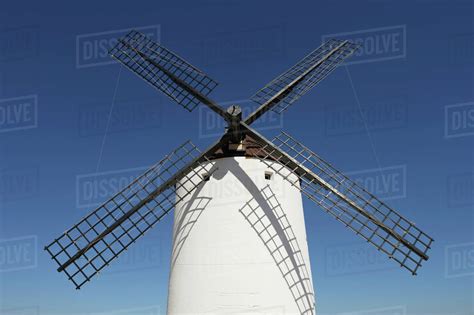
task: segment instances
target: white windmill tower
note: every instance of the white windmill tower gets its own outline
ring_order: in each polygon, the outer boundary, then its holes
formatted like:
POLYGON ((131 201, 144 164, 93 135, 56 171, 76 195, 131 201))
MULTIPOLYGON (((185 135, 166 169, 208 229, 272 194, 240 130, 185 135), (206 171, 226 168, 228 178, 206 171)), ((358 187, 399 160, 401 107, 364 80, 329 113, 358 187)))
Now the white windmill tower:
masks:
POLYGON ((314 297, 301 196, 303 194, 360 236, 414 274, 424 261, 433 240, 414 225, 286 133, 281 134, 270 141, 249 126, 269 109, 280 113, 324 78, 358 48, 348 41, 334 39, 325 43, 251 97, 261 106, 244 119, 239 106, 232 106, 225 110, 207 96, 218 84, 202 72, 159 44, 153 42, 140 33, 133 31, 121 38, 110 54, 139 76, 191 112, 199 104, 205 104, 229 124, 222 138, 201 153, 191 142, 186 142, 44 248, 59 265, 58 271, 64 272, 79 289, 167 214, 175 208, 172 260, 169 285, 168 314, 315 314, 314 297))

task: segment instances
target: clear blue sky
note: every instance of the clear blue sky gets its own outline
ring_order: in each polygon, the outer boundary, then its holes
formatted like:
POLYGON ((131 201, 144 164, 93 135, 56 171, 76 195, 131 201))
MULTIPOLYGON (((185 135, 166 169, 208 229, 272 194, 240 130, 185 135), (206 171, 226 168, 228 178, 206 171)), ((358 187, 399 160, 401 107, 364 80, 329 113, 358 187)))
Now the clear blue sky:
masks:
POLYGON ((221 83, 211 95, 217 102, 238 103, 247 111, 255 105, 245 99, 322 43, 322 39, 334 34, 364 41, 364 52, 352 59, 355 63, 339 67, 332 75, 292 106, 281 118, 271 114, 255 125, 267 136, 275 135, 281 128, 385 198, 387 202, 436 239, 429 260, 415 277, 388 261, 306 199, 305 212, 318 312, 324 314, 377 310, 370 314, 473 314, 474 244, 473 226, 474 194, 474 103, 473 88, 474 32, 473 1, 234 1, 203 0, 150 2, 112 1, 106 4, 91 1, 65 2, 10 1, 2 3, 0 14, 0 240, 0 314, 91 314, 122 310, 126 313, 165 312, 172 225, 171 216, 138 243, 137 248, 80 291, 76 291, 41 248, 82 217, 96 203, 112 193, 117 182, 126 181, 189 138, 202 148, 211 143, 222 127, 205 108, 189 113, 167 99, 130 73, 124 70, 117 85, 115 106, 111 107, 119 70, 118 64, 103 64, 110 60, 102 55, 107 42, 122 30, 140 26, 221 83), (99 182, 107 184, 94 190, 90 187, 99 182))

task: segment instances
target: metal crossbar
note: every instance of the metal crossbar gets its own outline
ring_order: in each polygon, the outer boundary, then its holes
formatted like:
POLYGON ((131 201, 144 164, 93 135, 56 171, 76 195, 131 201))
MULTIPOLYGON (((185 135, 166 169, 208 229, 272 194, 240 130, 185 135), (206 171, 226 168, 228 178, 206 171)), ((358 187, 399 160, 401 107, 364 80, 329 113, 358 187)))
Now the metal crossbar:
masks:
POLYGON ((198 104, 202 102, 202 96, 206 96, 217 86, 217 82, 173 52, 147 38, 144 34, 132 30, 117 42, 117 44, 109 51, 110 55, 128 68, 137 75, 153 86, 158 89, 189 111, 192 111, 198 104))
POLYGON ((396 261, 403 267, 415 274, 423 261, 428 259, 427 253, 431 246, 433 239, 416 227, 414 223, 407 220, 365 189, 337 170, 313 152, 286 133, 282 133, 272 140, 272 144, 280 150, 287 153, 294 160, 290 162, 270 145, 266 145, 260 150, 264 153, 262 161, 299 189, 311 200, 319 205, 327 212, 370 243, 396 261), (288 168, 298 175, 297 179, 289 175, 288 168), (281 164, 267 162, 271 160, 279 162, 281 164))
POLYGON ((270 213, 264 210, 256 199, 252 198, 239 210, 258 235, 271 255, 278 267, 289 288, 301 314, 306 314, 311 315, 315 314, 315 298, 311 278, 296 236, 286 214, 270 186, 266 186, 261 190, 262 196, 269 207, 270 213))
POLYGON ((252 100, 260 104, 268 104, 274 112, 280 113, 287 109, 290 105, 306 93, 327 76, 341 63, 355 51, 359 46, 351 42, 342 40, 331 39, 305 57, 294 66, 276 78, 251 97, 252 100))
POLYGON ((170 180, 175 173, 180 171, 202 153, 189 141, 179 147, 136 179, 130 184, 44 248, 59 265, 58 271, 63 271, 78 289, 98 273, 113 260, 166 215, 180 201, 202 182, 201 174, 205 172, 211 174, 213 163, 205 161, 199 163, 172 185, 167 186, 158 194, 154 194, 164 183, 170 180), (184 193, 176 194, 176 189, 180 189, 184 193))

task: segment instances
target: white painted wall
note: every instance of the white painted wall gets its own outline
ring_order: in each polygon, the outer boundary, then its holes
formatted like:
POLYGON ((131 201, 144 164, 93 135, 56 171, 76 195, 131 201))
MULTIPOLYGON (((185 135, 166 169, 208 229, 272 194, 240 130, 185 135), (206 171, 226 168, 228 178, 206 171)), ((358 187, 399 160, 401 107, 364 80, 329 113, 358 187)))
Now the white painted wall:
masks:
MULTIPOLYGON (((273 173, 271 180, 265 180, 265 171, 271 171, 266 165, 256 158, 232 157, 212 161, 218 169, 207 182, 200 186, 182 202, 177 205, 175 211, 173 252, 172 256, 168 303, 168 315, 185 314, 314 314, 314 298, 302 205, 301 194, 297 188, 292 186, 278 174, 273 173)), ((178 189, 178 194, 183 193, 178 189)))

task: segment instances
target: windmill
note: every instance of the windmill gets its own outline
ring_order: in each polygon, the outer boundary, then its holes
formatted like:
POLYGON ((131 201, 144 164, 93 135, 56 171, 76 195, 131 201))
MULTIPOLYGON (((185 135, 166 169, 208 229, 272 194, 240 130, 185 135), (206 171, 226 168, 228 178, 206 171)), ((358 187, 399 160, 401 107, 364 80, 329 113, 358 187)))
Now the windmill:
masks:
POLYGON ((208 96, 217 85, 216 81, 174 53, 138 32, 131 31, 117 42, 110 52, 111 56, 147 82, 190 112, 202 103, 226 121, 227 127, 222 137, 202 152, 188 140, 44 248, 59 266, 57 271, 65 273, 78 289, 88 282, 164 217, 174 209, 173 249, 169 285, 168 314, 191 313, 280 313, 315 314, 314 295, 301 199, 303 195, 414 275, 427 257, 433 239, 372 194, 346 176, 284 131, 271 141, 249 126, 269 110, 281 113, 328 75, 359 47, 346 40, 332 39, 313 51, 294 66, 258 91, 251 99, 260 106, 244 119, 239 106, 233 105, 225 110, 208 96), (223 189, 234 190, 229 194, 222 193, 223 189))

